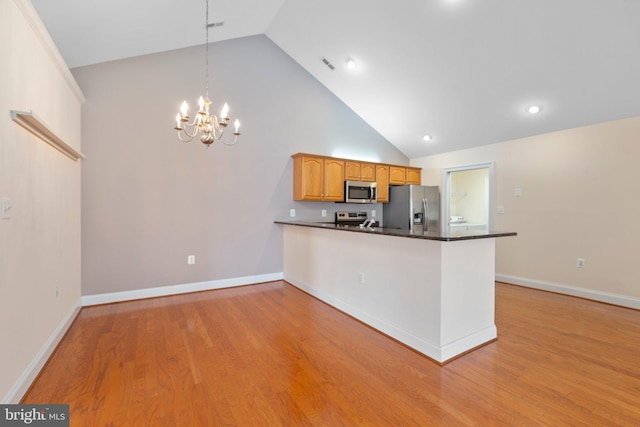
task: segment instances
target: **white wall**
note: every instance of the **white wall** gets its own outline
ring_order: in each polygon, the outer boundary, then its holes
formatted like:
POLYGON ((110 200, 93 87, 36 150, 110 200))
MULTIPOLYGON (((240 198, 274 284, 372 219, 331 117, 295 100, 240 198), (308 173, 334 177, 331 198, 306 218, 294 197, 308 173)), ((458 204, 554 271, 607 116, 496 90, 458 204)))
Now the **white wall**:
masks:
POLYGON ((0 113, 0 197, 7 197, 12 201, 11 218, 0 220, 0 371, 0 397, 3 402, 16 402, 24 393, 76 311, 80 300, 80 162, 75 162, 14 123, 10 115, 11 110, 34 111, 55 133, 76 150, 80 152, 80 115, 83 96, 57 51, 28 0, 1 0, 0 8, 0 113))
POLYGON ((640 292, 637 259, 640 249, 640 228, 637 224, 640 212, 638 159, 640 155, 640 117, 605 123, 411 160, 411 165, 423 168, 423 183, 441 185, 441 168, 495 162, 495 206, 505 206, 505 215, 495 215, 495 230, 516 231, 519 236, 509 239, 498 239, 496 269, 499 277, 511 282, 540 287, 640 308, 640 292), (585 258, 586 268, 576 269, 576 258, 585 258), (522 188, 522 197, 514 196, 514 188, 522 188))
POLYGON ((246 277, 262 277, 282 272, 282 232, 272 221, 288 217, 290 208, 296 208, 299 217, 319 216, 322 209, 327 209, 330 221, 334 210, 348 208, 343 204, 312 202, 292 202, 292 153, 303 152, 330 155, 342 153, 406 165, 409 160, 265 36, 254 36, 211 44, 209 97, 216 112, 227 100, 232 119, 237 115, 242 123, 242 134, 237 145, 229 147, 216 143, 208 149, 196 140, 186 144, 178 141, 173 126, 180 103, 185 99, 193 106, 204 89, 204 47, 200 46, 72 69, 87 98, 83 111, 83 151, 89 159, 83 164, 83 292, 86 296, 246 277), (196 255, 196 265, 187 265, 187 255, 196 255))

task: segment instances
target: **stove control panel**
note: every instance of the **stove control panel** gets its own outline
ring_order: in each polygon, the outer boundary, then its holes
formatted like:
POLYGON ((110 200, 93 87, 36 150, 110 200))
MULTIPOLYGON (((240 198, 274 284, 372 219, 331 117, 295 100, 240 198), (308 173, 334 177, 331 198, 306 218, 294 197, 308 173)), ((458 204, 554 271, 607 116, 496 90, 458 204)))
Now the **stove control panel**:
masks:
POLYGON ((354 212, 343 211, 335 213, 335 223, 347 223, 351 222, 360 223, 367 219, 367 212, 354 212))

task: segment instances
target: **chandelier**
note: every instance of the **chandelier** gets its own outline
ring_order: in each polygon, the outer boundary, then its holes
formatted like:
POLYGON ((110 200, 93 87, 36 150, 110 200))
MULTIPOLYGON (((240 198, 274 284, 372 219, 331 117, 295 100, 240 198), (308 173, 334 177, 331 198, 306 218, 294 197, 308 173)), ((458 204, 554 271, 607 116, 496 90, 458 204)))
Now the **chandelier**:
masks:
POLYGON ((237 118, 234 123, 235 128, 233 141, 227 142, 222 139, 226 128, 230 119, 228 115, 229 109, 227 103, 224 103, 219 118, 215 115, 210 113, 210 108, 211 102, 208 97, 209 63, 208 59, 209 55, 208 49, 209 45, 209 0, 206 0, 206 41, 205 45, 206 53, 205 80, 205 95, 199 98, 199 109, 192 122, 189 122, 188 105, 185 100, 180 107, 180 111, 176 116, 176 125, 174 128, 178 133, 178 140, 185 142, 189 142, 200 133, 200 141, 208 147, 214 142, 218 140, 227 145, 234 145, 237 141, 239 134, 239 121, 237 118))

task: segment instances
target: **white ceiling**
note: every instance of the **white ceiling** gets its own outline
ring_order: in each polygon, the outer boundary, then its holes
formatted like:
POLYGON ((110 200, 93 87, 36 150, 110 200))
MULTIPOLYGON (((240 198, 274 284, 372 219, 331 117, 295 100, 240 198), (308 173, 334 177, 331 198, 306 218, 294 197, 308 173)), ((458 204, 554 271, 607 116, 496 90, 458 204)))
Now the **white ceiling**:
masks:
MULTIPOLYGON (((399 0, 210 0, 210 22, 225 21, 224 26, 210 30, 210 42, 264 33, 408 157, 413 158, 601 122, 640 115, 640 0, 399 0), (544 110, 535 116, 524 112, 529 104, 541 104, 544 110), (348 56, 359 62, 356 70, 345 68, 348 56), (324 57, 336 67, 332 72, 320 59, 324 57), (427 144, 421 138, 428 133, 434 138, 427 144)), ((204 43, 204 0, 31 0, 70 68, 204 43)))

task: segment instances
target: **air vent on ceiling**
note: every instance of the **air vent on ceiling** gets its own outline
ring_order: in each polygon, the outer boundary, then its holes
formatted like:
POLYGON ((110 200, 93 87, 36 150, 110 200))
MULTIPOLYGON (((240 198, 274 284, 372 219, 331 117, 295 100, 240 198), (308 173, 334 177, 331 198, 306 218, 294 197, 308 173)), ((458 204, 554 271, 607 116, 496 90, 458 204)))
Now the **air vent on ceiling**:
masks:
POLYGON ((332 70, 336 69, 335 68, 335 66, 324 57, 321 60, 326 66, 332 70))
POLYGON ((210 23, 207 25, 207 27, 212 28, 224 26, 225 22, 226 21, 220 21, 216 22, 210 23))

